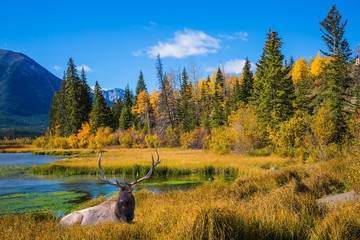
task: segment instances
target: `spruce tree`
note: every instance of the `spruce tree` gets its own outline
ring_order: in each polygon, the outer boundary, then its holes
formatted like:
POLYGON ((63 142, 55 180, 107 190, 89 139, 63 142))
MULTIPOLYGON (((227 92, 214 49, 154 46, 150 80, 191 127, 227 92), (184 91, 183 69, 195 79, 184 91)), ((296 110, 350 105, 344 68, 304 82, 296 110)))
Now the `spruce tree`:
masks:
POLYGON ((194 129, 196 125, 196 119, 195 104, 193 100, 192 91, 192 85, 188 82, 189 78, 185 68, 185 66, 182 73, 182 78, 180 91, 180 95, 178 100, 178 104, 177 111, 179 120, 178 121, 180 124, 180 129, 183 131, 187 132, 194 129))
POLYGON ((72 132, 70 123, 67 117, 66 110, 65 105, 66 107, 65 100, 65 83, 66 85, 65 72, 64 75, 63 80, 62 80, 60 89, 56 92, 55 93, 52 100, 51 109, 49 114, 49 118, 50 122, 49 124, 50 134, 54 135, 67 136, 72 132))
POLYGON ((284 57, 282 54, 280 49, 282 45, 281 38, 279 38, 277 32, 269 30, 262 56, 257 65, 258 67, 257 75, 254 84, 254 103, 258 109, 258 115, 262 124, 266 125, 268 124, 272 127, 276 127, 280 123, 290 118, 293 112, 294 87, 291 78, 289 75, 290 68, 284 68, 283 63, 284 57))
POLYGON ((137 83, 136 92, 136 96, 142 91, 147 90, 146 85, 144 80, 142 71, 140 71, 139 79, 137 83))
POLYGON ((132 126, 134 118, 133 117, 133 113, 132 115, 131 111, 133 104, 133 102, 132 95, 128 84, 126 88, 125 87, 124 100, 120 118, 119 125, 120 129, 128 129, 132 126))
POLYGON ((57 127, 56 134, 67 137, 72 134, 76 134, 80 129, 83 123, 88 121, 91 108, 90 89, 86 81, 85 71, 82 71, 81 78, 79 77, 73 60, 70 58, 68 63, 68 67, 61 84, 61 87, 57 93, 55 93, 50 114, 50 131, 54 134, 57 127))
POLYGON ((221 82, 215 81, 218 83, 215 83, 215 92, 213 96, 212 106, 211 123, 212 127, 216 128, 224 125, 225 121, 225 118, 223 104, 223 98, 222 93, 221 82))
POLYGON ((347 21, 341 22, 342 17, 334 4, 324 20, 320 22, 322 35, 323 40, 327 47, 328 51, 321 51, 325 56, 329 56, 331 59, 329 66, 328 73, 325 78, 327 84, 326 91, 322 93, 323 97, 329 104, 333 120, 335 127, 334 140, 339 142, 346 131, 346 115, 348 114, 347 109, 349 105, 348 99, 349 99, 348 91, 350 86, 351 80, 349 76, 348 64, 351 59, 351 54, 352 54, 347 41, 344 37, 347 21))
POLYGON ((81 122, 88 122, 92 108, 92 100, 90 94, 90 88, 88 84, 87 85, 85 70, 84 72, 84 68, 82 68, 80 79, 80 96, 79 96, 81 104, 80 106, 81 118, 81 122))
POLYGON ((232 99, 232 110, 235 111, 238 109, 238 104, 242 99, 241 91, 241 87, 238 79, 237 78, 233 88, 232 99))
POLYGON ((95 131, 97 128, 102 127, 112 127, 113 117, 111 114, 111 111, 109 105, 108 107, 102 92, 102 90, 99 85, 97 81, 96 80, 94 91, 94 95, 92 109, 90 116, 90 123, 92 131, 95 131))
POLYGON ((116 101, 116 102, 114 101, 112 106, 111 109, 112 114, 113 118, 113 129, 115 129, 119 128, 119 120, 122 112, 123 104, 121 97, 119 97, 116 101))
POLYGON ((247 57, 246 59, 242 74, 243 76, 243 81, 241 85, 240 86, 240 100, 247 104, 251 98, 253 90, 254 78, 253 74, 251 71, 251 66, 250 62, 247 57))

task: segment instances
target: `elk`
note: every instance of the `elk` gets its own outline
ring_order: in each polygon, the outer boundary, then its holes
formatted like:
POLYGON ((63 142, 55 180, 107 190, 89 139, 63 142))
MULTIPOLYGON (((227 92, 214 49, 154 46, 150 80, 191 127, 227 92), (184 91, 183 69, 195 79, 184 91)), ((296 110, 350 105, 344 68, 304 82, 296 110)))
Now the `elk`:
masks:
POLYGON ((124 181, 125 185, 122 187, 116 178, 115 181, 110 180, 104 175, 103 170, 101 166, 101 162, 102 152, 100 152, 98 162, 99 168, 102 178, 98 177, 100 181, 116 186, 119 190, 119 194, 117 198, 118 199, 108 200, 99 205, 81 210, 73 212, 69 214, 62 218, 59 224, 62 226, 70 226, 75 224, 84 225, 92 225, 103 222, 116 222, 121 221, 129 223, 134 219, 135 199, 132 192, 135 188, 136 184, 142 181, 150 178, 154 169, 162 161, 159 161, 159 155, 156 149, 157 156, 157 160, 154 165, 154 158, 152 154, 152 165, 148 173, 142 178, 138 179, 138 173, 134 182, 130 183, 127 182, 124 175, 124 181))

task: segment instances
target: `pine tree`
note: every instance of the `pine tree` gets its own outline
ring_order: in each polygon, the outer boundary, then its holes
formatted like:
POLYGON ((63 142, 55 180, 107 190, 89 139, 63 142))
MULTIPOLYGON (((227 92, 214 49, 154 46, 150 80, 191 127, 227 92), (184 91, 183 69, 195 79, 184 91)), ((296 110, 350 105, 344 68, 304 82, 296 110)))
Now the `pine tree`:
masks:
POLYGON ((90 94, 90 88, 88 84, 87 84, 85 72, 83 67, 82 69, 80 79, 80 96, 79 96, 81 104, 80 106, 81 118, 82 123, 90 121, 89 120, 90 115, 92 108, 92 100, 90 94))
POLYGON ((91 109, 90 89, 86 81, 86 76, 83 70, 82 73, 81 78, 79 77, 73 60, 70 58, 68 63, 68 67, 61 84, 61 89, 53 96, 55 96, 50 116, 50 131, 54 133, 59 134, 66 137, 77 132, 81 129, 82 123, 89 121, 89 116, 91 109))
POLYGON ((67 136, 72 132, 70 123, 67 117, 65 106, 65 83, 66 85, 65 72, 64 75, 63 80, 62 80, 60 89, 56 92, 55 93, 52 100, 51 109, 49 115, 50 122, 49 124, 50 134, 54 135, 67 136))
POLYGON ((348 99, 349 99, 348 91, 350 86, 351 80, 349 76, 348 64, 351 59, 351 54, 352 54, 347 41, 344 37, 347 21, 341 23, 341 16, 338 11, 335 4, 334 4, 324 20, 320 22, 321 27, 322 37, 327 47, 328 51, 321 51, 325 56, 329 56, 331 60, 329 66, 329 71, 326 77, 327 86, 326 91, 322 93, 324 97, 329 104, 333 119, 333 122, 335 126, 334 140, 339 142, 346 131, 346 116, 348 113, 346 109, 349 105, 348 99))
POLYGON ((113 121, 113 116, 111 115, 111 111, 109 106, 107 106, 105 99, 103 96, 102 91, 97 81, 96 80, 94 91, 94 95, 92 109, 90 116, 90 123, 92 131, 95 131, 97 128, 111 126, 113 121))
POLYGON ((115 103, 115 100, 112 105, 111 110, 113 118, 113 129, 115 129, 119 128, 119 120, 122 112, 123 104, 121 97, 117 99, 115 103))
POLYGON ((258 67, 257 75, 254 84, 254 103, 258 109, 258 114, 262 124, 266 125, 268 124, 272 127, 276 127, 280 123, 290 118, 293 112, 293 107, 292 102, 294 98, 294 87, 291 78, 289 75, 290 68, 284 68, 283 63, 284 57, 282 54, 280 49, 282 45, 281 38, 279 38, 277 32, 269 30, 262 56, 257 65, 258 67))
POLYGON ((128 129, 132 126, 133 122, 134 119, 132 114, 131 111, 133 104, 132 95, 128 84, 127 87, 125 89, 124 97, 124 101, 122 110, 119 123, 120 129, 128 129))
POLYGON ((243 76, 243 81, 241 85, 240 86, 240 100, 247 104, 251 98, 253 90, 254 78, 253 74, 251 71, 251 66, 250 62, 247 57, 246 59, 242 74, 243 76))
POLYGON ((192 86, 189 82, 189 78, 185 68, 185 66, 182 73, 182 78, 179 98, 177 102, 177 113, 179 119, 178 121, 180 124, 180 129, 183 131, 187 132, 194 129, 197 124, 196 123, 196 118, 195 105, 192 94, 192 86))
POLYGON ((147 91, 146 85, 144 80, 142 71, 140 71, 139 79, 137 83, 136 92, 136 96, 138 96, 140 92, 145 91, 143 90, 147 91))

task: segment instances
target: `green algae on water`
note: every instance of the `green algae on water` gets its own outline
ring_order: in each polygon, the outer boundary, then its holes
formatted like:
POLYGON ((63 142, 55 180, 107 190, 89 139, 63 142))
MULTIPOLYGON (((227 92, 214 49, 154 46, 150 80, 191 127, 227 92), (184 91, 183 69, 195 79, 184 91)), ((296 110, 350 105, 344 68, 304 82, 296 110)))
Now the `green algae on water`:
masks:
POLYGON ((87 197, 86 193, 77 192, 61 191, 63 192, 41 193, 12 194, 0 197, 0 214, 13 213, 24 213, 40 211, 48 211, 54 213, 65 213, 69 212, 77 206, 81 199, 87 197))

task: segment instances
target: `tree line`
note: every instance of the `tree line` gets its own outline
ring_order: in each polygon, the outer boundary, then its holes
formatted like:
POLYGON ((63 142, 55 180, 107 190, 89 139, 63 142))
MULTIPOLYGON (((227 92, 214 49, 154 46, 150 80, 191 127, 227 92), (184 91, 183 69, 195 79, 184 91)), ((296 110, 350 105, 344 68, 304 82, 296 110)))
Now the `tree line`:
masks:
MULTIPOLYGON (((177 136, 174 141, 180 142, 181 134, 191 133, 199 129, 214 137, 221 129, 230 128, 247 129, 245 125, 253 121, 257 128, 247 127, 260 134, 252 148, 261 148, 279 140, 278 132, 287 135, 284 131, 297 133, 303 131, 303 135, 316 132, 314 126, 306 133, 307 119, 326 116, 327 124, 331 124, 331 133, 326 136, 328 142, 338 144, 351 135, 351 119, 356 118, 360 105, 360 67, 358 56, 354 56, 344 35, 347 21, 342 21, 342 17, 334 4, 324 20, 320 22, 322 37, 327 48, 320 51, 317 56, 308 63, 303 57, 295 62, 292 57, 288 62, 281 51, 283 43, 277 31, 269 29, 260 59, 256 64, 256 74, 252 72, 250 61, 247 57, 240 77, 226 74, 220 67, 204 80, 189 76, 189 72, 185 67, 180 71, 165 71, 159 54, 156 60, 156 70, 159 89, 149 93, 141 70, 137 84, 135 94, 126 86, 124 98, 120 98, 109 107, 106 103, 98 83, 96 82, 93 99, 90 98, 90 89, 87 84, 84 69, 78 74, 71 58, 68 63, 68 68, 64 75, 61 86, 54 96, 50 116, 49 134, 65 137, 78 133, 87 121, 93 134, 99 127, 109 127, 115 130, 126 130, 131 129, 148 134, 165 134, 177 136), (298 126, 289 127, 294 121, 298 126)), ((290 140, 292 147, 295 140, 290 140)))

